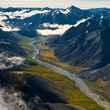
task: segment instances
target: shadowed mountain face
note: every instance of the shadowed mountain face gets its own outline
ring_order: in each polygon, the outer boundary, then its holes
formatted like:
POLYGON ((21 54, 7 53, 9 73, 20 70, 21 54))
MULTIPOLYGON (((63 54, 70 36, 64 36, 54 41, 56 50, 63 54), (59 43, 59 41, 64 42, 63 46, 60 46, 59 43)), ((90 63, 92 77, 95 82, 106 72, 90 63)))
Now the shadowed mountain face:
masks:
POLYGON ((8 54, 18 55, 22 56, 26 55, 25 51, 20 47, 19 42, 19 38, 18 38, 15 36, 14 36, 12 32, 8 32, 2 31, 0 28, 0 50, 1 54, 2 52, 6 53, 5 52, 8 54))
POLYGON ((68 63, 68 64, 81 66, 88 67, 98 67, 103 66, 109 63, 110 61, 110 51, 109 46, 110 38, 110 24, 109 26, 110 21, 107 19, 101 19, 93 17, 94 18, 91 18, 85 22, 76 27, 73 26, 73 27, 68 30, 60 37, 53 39, 52 38, 49 42, 50 47, 53 47, 56 53, 56 57, 57 56, 63 61, 68 63))
POLYGON ((104 54, 103 59, 102 59, 104 64, 106 64, 110 63, 110 47, 109 49, 110 43, 110 27, 107 27, 107 29, 106 27, 104 31, 102 31, 102 40, 104 41, 103 44, 103 52, 104 54))

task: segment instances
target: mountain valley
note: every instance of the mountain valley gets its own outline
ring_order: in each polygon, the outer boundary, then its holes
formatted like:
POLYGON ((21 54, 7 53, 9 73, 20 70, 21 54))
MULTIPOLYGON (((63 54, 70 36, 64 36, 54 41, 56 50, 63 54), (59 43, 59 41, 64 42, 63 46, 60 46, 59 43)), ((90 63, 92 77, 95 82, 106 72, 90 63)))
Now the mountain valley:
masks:
POLYGON ((65 9, 57 8, 56 9, 45 7, 47 8, 0 8, 0 109, 7 110, 72 110, 110 110, 110 93, 109 95, 110 87, 110 74, 109 76, 110 68, 110 42, 110 9, 106 8, 86 9, 81 9, 74 6, 65 9))

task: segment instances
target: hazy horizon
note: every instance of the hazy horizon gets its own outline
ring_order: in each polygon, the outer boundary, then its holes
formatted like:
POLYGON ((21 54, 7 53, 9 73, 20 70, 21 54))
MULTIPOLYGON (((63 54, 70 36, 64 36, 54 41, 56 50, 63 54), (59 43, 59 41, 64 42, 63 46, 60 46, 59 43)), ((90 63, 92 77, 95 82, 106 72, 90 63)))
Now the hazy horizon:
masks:
POLYGON ((57 0, 52 1, 54 0, 16 0, 16 1, 14 0, 10 0, 10 3, 9 0, 0 0, 0 7, 21 7, 28 8, 26 7, 32 8, 37 7, 35 8, 39 7, 43 8, 42 7, 59 8, 66 8, 73 5, 77 7, 85 9, 90 8, 102 8, 100 7, 105 8, 110 8, 110 1, 106 0, 59 0, 61 1, 57 0))

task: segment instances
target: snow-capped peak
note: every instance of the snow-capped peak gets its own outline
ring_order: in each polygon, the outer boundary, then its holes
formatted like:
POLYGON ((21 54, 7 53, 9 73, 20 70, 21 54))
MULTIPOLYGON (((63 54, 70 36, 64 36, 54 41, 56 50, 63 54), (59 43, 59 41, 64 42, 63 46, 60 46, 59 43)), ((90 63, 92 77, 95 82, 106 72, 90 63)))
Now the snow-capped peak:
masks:
POLYGON ((71 11, 68 9, 64 10, 60 10, 61 13, 66 15, 71 11))

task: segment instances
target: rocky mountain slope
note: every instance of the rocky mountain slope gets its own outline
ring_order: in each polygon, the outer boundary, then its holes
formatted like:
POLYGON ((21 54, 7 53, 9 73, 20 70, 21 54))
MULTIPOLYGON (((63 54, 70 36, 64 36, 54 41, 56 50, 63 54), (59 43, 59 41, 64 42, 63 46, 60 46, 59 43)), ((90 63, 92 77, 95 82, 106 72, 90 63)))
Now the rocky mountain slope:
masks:
POLYGON ((109 22, 110 24, 110 19, 104 18, 106 19, 97 18, 96 20, 96 17, 91 17, 91 18, 86 21, 87 22, 82 23, 78 26, 76 27, 74 26, 69 29, 60 37, 56 37, 55 39, 51 39, 49 44, 51 48, 52 46, 56 53, 56 57, 57 56, 63 61, 68 63, 68 64, 81 66, 84 67, 89 67, 87 68, 103 66, 109 63, 109 61, 110 51, 108 47, 109 47, 109 43, 110 39, 109 40, 110 31, 110 27, 109 22))
POLYGON ((66 104, 65 100, 62 98, 56 93, 55 92, 50 85, 49 82, 44 79, 41 78, 43 77, 28 75, 22 75, 10 73, 6 71, 0 71, 0 87, 1 85, 0 92, 0 105, 1 109, 6 110, 48 110, 57 110, 55 109, 61 110, 65 110, 63 109, 70 110, 79 110, 66 104), (40 87, 39 85, 40 83, 40 87))
POLYGON ((0 70, 4 69, 8 69, 13 67, 14 66, 20 65, 23 64, 24 60, 25 60, 24 56, 26 56, 26 52, 25 51, 21 46, 19 43, 20 39, 15 36, 10 32, 6 32, 0 29, 0 70))

